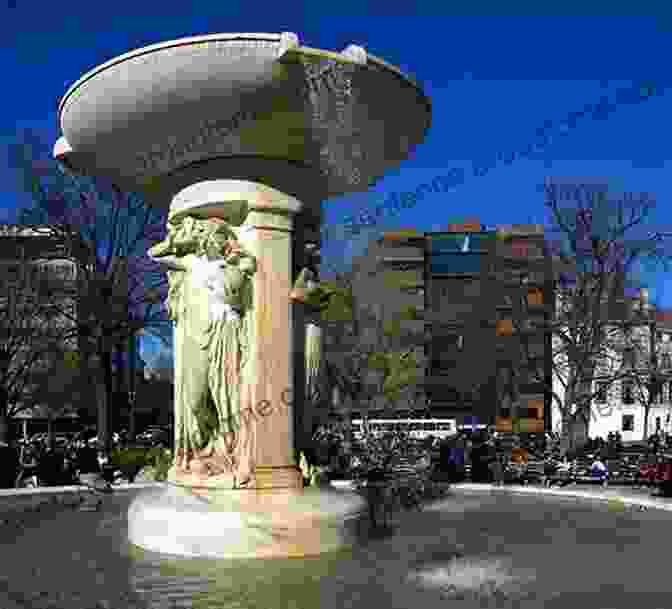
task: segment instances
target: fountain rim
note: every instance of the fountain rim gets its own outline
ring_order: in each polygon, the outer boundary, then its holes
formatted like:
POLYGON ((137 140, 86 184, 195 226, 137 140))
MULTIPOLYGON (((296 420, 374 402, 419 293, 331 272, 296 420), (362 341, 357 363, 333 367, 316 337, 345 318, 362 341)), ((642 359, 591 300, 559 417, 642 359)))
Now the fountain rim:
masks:
MULTIPOLYGON (((57 115, 59 124, 62 124, 63 112, 68 102, 79 87, 107 69, 130 59, 171 48, 208 42, 241 40, 275 42, 281 42, 283 34, 261 33, 216 33, 180 38, 140 47, 117 56, 93 68, 85 73, 68 88, 59 103, 57 115)), ((376 56, 367 53, 367 62, 390 72, 399 79, 415 88, 427 109, 428 116, 431 117, 431 103, 430 99, 416 80, 403 72, 397 67, 376 56)), ((430 128, 428 123, 426 130, 430 128)), ((308 48, 300 46, 298 48, 308 48)))

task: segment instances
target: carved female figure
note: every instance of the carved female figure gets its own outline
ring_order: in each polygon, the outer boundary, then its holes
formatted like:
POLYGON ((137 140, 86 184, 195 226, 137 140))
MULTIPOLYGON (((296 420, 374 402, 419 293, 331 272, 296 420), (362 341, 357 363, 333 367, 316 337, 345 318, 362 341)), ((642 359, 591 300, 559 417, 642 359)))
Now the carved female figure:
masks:
POLYGON ((235 228, 218 219, 202 220, 188 216, 179 221, 173 220, 169 225, 167 238, 149 250, 149 255, 168 265, 169 291, 167 305, 169 316, 175 323, 175 466, 177 475, 190 475, 199 478, 228 478, 241 485, 249 484, 253 478, 252 447, 253 432, 240 425, 241 391, 246 392, 245 374, 247 361, 246 356, 250 341, 247 311, 251 302, 250 279, 255 270, 254 258, 242 250, 238 243, 235 228))

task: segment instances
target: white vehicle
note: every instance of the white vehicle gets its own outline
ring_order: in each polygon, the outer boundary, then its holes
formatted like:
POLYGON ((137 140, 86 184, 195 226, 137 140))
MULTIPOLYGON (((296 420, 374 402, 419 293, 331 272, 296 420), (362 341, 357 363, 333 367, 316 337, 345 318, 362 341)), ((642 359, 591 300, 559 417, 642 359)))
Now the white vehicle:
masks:
POLYGON ((457 434, 457 427, 455 419, 370 419, 366 422, 362 419, 352 419, 352 429, 355 439, 361 439, 364 434, 364 425, 368 426, 370 433, 377 435, 382 435, 386 433, 397 431, 403 431, 408 432, 411 438, 421 440, 430 436, 441 439, 453 436, 457 434))

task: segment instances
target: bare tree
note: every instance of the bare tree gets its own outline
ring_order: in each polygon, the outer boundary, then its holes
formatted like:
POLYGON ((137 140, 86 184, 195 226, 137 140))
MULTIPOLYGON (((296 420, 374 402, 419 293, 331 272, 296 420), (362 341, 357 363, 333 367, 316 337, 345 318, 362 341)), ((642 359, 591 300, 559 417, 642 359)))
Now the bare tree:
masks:
POLYGON ((671 346, 660 339, 657 316, 659 308, 655 303, 648 302, 648 290, 645 290, 634 308, 630 321, 623 338, 623 364, 629 371, 628 379, 632 388, 632 399, 644 410, 644 420, 642 440, 648 440, 649 420, 652 407, 662 403, 664 383, 670 381, 672 370, 671 346))
POLYGON ((37 388, 40 384, 40 378, 54 372, 54 362, 64 361, 65 354, 72 350, 75 329, 67 323, 59 312, 60 307, 66 308, 72 305, 72 297, 61 291, 58 295, 53 291, 54 273, 58 273, 59 268, 40 261, 19 258, 4 263, 0 294, 0 417, 3 421, 2 427, 8 434, 10 427, 8 421, 34 406, 37 400, 37 388))
MULTIPOLYGON (((546 207, 550 214, 550 234, 555 236, 549 243, 553 260, 553 281, 556 295, 555 302, 545 304, 550 313, 537 329, 549 336, 552 348, 552 383, 542 369, 534 364, 538 360, 530 350, 529 317, 523 308, 513 315, 520 352, 516 367, 520 378, 523 370, 550 392, 562 418, 563 448, 572 448, 587 436, 593 400, 615 383, 632 374, 622 360, 623 337, 628 323, 626 291, 643 263, 651 270, 656 265, 666 266, 669 260, 668 241, 665 233, 649 229, 655 201, 648 195, 611 197, 605 185, 569 184, 550 181, 546 184, 546 207)), ((518 294, 526 291, 526 286, 519 284, 518 294)))
POLYGON ((84 377, 97 379, 96 386, 103 386, 105 390, 95 397, 99 410, 99 430, 105 445, 109 446, 109 410, 113 391, 112 356, 115 349, 124 350, 130 337, 143 328, 148 331, 165 321, 165 311, 161 305, 167 285, 165 276, 154 261, 146 255, 147 248, 165 235, 165 211, 147 207, 140 195, 122 192, 110 181, 72 175, 47 157, 39 136, 25 133, 13 150, 14 162, 26 190, 32 194, 32 205, 21 210, 19 221, 47 225, 66 243, 73 258, 79 261, 77 276, 78 290, 78 311, 59 310, 59 314, 69 318, 78 329, 78 342, 81 353, 81 370, 84 377))

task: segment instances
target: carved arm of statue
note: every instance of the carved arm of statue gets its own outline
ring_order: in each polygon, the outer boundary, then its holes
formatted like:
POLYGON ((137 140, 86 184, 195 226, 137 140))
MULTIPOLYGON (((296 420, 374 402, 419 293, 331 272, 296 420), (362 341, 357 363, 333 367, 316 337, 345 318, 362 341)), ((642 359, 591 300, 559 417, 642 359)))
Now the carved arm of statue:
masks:
POLYGON ((170 255, 155 256, 151 254, 151 248, 148 255, 151 259, 164 266, 167 267, 167 270, 174 271, 186 271, 187 269, 183 262, 176 256, 170 255))

